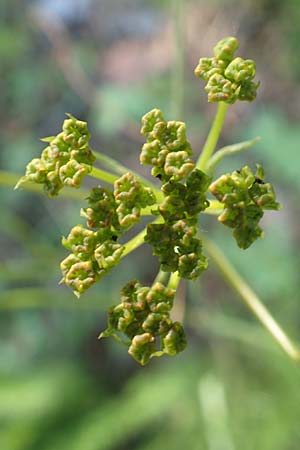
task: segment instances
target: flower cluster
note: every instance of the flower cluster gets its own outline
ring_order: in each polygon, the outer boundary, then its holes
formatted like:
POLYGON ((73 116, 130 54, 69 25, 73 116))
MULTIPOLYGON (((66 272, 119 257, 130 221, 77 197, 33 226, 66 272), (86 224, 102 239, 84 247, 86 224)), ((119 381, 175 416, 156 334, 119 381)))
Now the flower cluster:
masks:
POLYGON ((100 338, 104 337, 113 336, 120 340, 129 346, 128 353, 137 361, 143 365, 147 364, 152 356, 160 356, 164 354, 175 355, 184 350, 186 346, 186 338, 184 330, 182 326, 179 322, 173 322, 170 317, 170 310, 172 309, 175 291, 158 282, 151 287, 144 287, 137 280, 133 280, 124 286, 121 293, 121 302, 118 306, 113 306, 109 309, 108 318, 108 328, 100 334, 100 338), (118 334, 123 333, 130 341, 125 343, 118 334))
POLYGON ((263 216, 264 210, 278 210, 280 206, 276 201, 274 190, 272 184, 263 182, 264 176, 264 172, 261 166, 257 166, 257 172, 254 174, 248 166, 244 166, 241 170, 234 171, 233 173, 223 175, 211 184, 209 190, 218 200, 224 204, 224 210, 218 218, 220 222, 234 230, 233 233, 239 247, 245 249, 249 247, 257 238, 261 237, 263 233, 262 229, 258 225, 260 220, 263 216))
POLYGON ((146 138, 147 142, 143 145, 140 157, 141 164, 153 166, 151 174, 164 182, 172 178, 173 180, 177 181, 181 180, 189 174, 193 169, 195 165, 190 158, 192 154, 191 146, 186 137, 186 127, 185 123, 177 121, 164 121, 162 112, 158 109, 154 109, 143 116, 141 132, 146 138))
POLYGON ((63 280, 74 292, 78 296, 90 287, 101 278, 113 267, 119 262, 125 247, 116 242, 117 234, 107 228, 100 229, 99 231, 93 231, 85 228, 81 225, 74 226, 67 238, 63 238, 62 242, 65 248, 72 251, 61 263, 61 269, 63 276, 63 280))
POLYGON ((132 226, 140 220, 140 213, 141 209, 154 204, 156 199, 151 189, 142 185, 131 172, 125 174, 114 183, 114 195, 117 207, 116 211, 120 225, 127 228, 132 226))
POLYGON ((68 113, 68 118, 63 123, 62 132, 55 136, 43 139, 43 141, 49 144, 43 151, 40 158, 35 158, 27 164, 25 176, 24 175, 17 184, 17 188, 24 182, 29 181, 43 185, 46 192, 50 197, 58 196, 60 190, 65 186, 79 188, 84 177, 91 171, 95 158, 88 144, 90 137, 86 122, 80 121, 68 113))
POLYGON ((208 93, 208 102, 217 102, 222 101, 231 104, 238 100, 253 101, 256 97, 256 91, 259 85, 253 81, 256 74, 256 66, 254 60, 245 60, 240 57, 234 58, 234 54, 238 47, 238 42, 236 38, 232 37, 228 37, 218 42, 214 49, 214 57, 208 58, 200 58, 199 63, 195 70, 195 75, 207 82, 205 89, 208 93))
POLYGON ((164 198, 157 211, 163 218, 163 223, 148 225, 145 241, 153 247, 153 254, 159 257, 162 270, 172 272, 178 271, 180 278, 195 279, 207 268, 207 259, 202 253, 202 243, 196 236, 197 232, 198 214, 209 206, 206 194, 211 178, 196 168, 190 157, 192 153, 191 147, 186 138, 186 131, 185 124, 181 122, 164 122, 162 111, 155 109, 143 116, 141 132, 147 137, 147 143, 143 145, 140 159, 142 164, 153 165, 152 174, 160 178, 163 183, 162 188, 164 198))
POLYGON ((62 242, 65 248, 73 252, 60 264, 63 275, 63 280, 78 296, 100 279, 113 267, 118 264, 125 247, 117 242, 120 236, 140 219, 140 209, 155 203, 155 198, 150 188, 143 187, 141 183, 130 173, 126 173, 115 182, 113 192, 108 188, 101 187, 93 188, 88 199, 88 207, 81 210, 81 215, 86 218, 88 227, 96 231, 89 230, 80 225, 74 227, 67 238, 63 238, 62 242))

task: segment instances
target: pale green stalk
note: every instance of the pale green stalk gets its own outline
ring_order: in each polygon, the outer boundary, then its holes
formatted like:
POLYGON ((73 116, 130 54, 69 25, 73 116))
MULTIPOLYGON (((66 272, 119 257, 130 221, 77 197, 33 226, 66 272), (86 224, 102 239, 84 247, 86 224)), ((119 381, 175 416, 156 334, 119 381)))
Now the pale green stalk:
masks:
POLYGON ((211 128, 208 135, 205 143, 197 162, 197 168, 203 171, 206 171, 206 166, 208 161, 212 155, 214 151, 220 135, 222 129, 226 114, 228 106, 225 102, 219 102, 217 112, 211 128))
POLYGON ((114 184, 114 183, 119 177, 101 169, 95 167, 94 166, 89 174, 89 175, 95 178, 108 183, 110 184, 114 184))
POLYGON ((248 285, 245 280, 241 277, 233 266, 219 248, 215 244, 205 237, 202 237, 207 252, 221 272, 224 278, 232 288, 236 291, 247 306, 254 314, 266 329, 289 357, 295 361, 300 362, 300 352, 288 337, 266 308, 252 289, 248 285))
POLYGON ((181 278, 179 277, 178 272, 173 272, 172 274, 171 272, 170 278, 168 283, 168 287, 175 290, 176 291, 179 284, 181 278))
POLYGON ((160 283, 164 283, 169 274, 161 269, 160 269, 153 283, 154 284, 158 282, 160 283))
MULTIPOLYGON (((124 245, 125 246, 125 250, 122 254, 122 258, 126 256, 144 243, 144 239, 147 233, 147 229, 145 228, 140 232, 133 238, 124 245)), ((160 223, 164 220, 160 217, 151 223, 160 223)))
POLYGON ((206 165, 206 170, 208 173, 212 173, 215 168, 226 156, 230 156, 252 148, 256 143, 260 141, 261 137, 256 137, 256 138, 235 144, 227 146, 224 147, 218 150, 208 161, 206 165))

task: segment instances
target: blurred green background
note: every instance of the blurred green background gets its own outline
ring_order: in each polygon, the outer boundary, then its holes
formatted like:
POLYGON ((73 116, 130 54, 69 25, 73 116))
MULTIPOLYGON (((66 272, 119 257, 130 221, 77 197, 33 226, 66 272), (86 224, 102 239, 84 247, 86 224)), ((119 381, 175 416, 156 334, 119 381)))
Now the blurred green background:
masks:
MULTIPOLYGON (((227 286, 213 266, 195 283, 183 284, 178 295, 176 315, 183 318, 189 341, 188 350, 176 357, 154 360, 142 369, 113 340, 97 341, 97 335, 106 326, 106 306, 119 301, 119 290, 127 280, 137 277, 146 284, 152 282, 158 265, 147 246, 131 255, 103 281, 77 300, 65 286, 59 286, 59 262, 66 255, 59 242, 80 219, 80 200, 50 199, 24 191, 13 191, 11 183, 2 174, 0 181, 1 208, 0 237, 0 450, 7 450, 219 450, 300 450, 300 370, 280 350, 227 286)), ((229 230, 217 224, 214 218, 205 219, 201 228, 217 241, 289 334, 298 341, 300 336, 299 272, 300 222, 299 218, 300 114, 299 0, 210 0, 164 0, 1 0, 0 7, 1 169, 21 175, 27 162, 38 155, 43 147, 38 138, 58 133, 66 111, 89 122, 93 147, 148 175, 139 165, 138 156, 142 141, 139 131, 139 117, 154 107, 161 108, 168 119, 186 120, 193 148, 199 152, 216 107, 207 103, 202 83, 194 77, 193 70, 200 56, 209 56, 213 45, 224 36, 235 35, 240 39, 240 55, 256 60, 261 85, 255 104, 237 104, 230 108, 220 146, 261 135, 262 142, 242 158, 236 156, 222 164, 221 171, 239 168, 241 161, 265 163, 267 178, 272 179, 283 207, 279 213, 267 213, 263 221, 267 236, 245 252, 237 249, 229 230), (184 80, 182 85, 178 53, 184 66, 184 80)))

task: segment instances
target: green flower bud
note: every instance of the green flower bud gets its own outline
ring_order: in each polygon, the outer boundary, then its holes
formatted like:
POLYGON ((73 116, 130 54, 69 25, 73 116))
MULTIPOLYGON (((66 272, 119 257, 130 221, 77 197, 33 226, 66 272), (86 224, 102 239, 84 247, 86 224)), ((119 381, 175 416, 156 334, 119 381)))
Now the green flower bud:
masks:
POLYGON ((69 119, 64 120, 62 129, 63 133, 64 141, 72 148, 80 148, 85 146, 88 142, 90 138, 90 135, 88 131, 87 123, 79 120, 70 114, 66 115, 70 118, 69 119))
POLYGON ((167 147, 161 143, 157 138, 156 140, 149 142, 145 143, 142 148, 140 159, 141 164, 146 165, 151 165, 160 167, 164 167, 165 159, 169 152, 167 147))
POLYGON ((187 215, 188 217, 194 216, 203 211, 209 206, 209 201, 207 200, 206 193, 208 188, 211 181, 211 177, 206 174, 198 169, 194 169, 186 179, 186 190, 185 203, 187 215))
POLYGON ((117 207, 116 211, 120 225, 127 228, 132 226, 140 220, 140 210, 155 203, 155 197, 150 188, 144 186, 136 179, 132 173, 128 172, 118 179, 114 184, 114 195, 117 207))
POLYGON ((194 169, 195 165, 191 159, 186 151, 180 151, 176 152, 172 152, 167 155, 164 167, 165 173, 176 181, 179 181, 185 177, 194 169))
POLYGON ((260 84, 259 82, 257 83, 250 81, 251 82, 246 82, 242 84, 240 89, 238 97, 239 97, 239 100, 244 101, 248 101, 250 102, 255 100, 257 94, 257 90, 260 84))
POLYGON ((100 269, 108 270, 118 264, 125 247, 112 241, 106 241, 101 244, 96 246, 94 253, 95 260, 96 260, 100 269))
POLYGON ((225 61, 219 60, 215 58, 200 58, 199 63, 195 69, 194 72, 196 76, 206 81, 208 81, 211 76, 217 73, 221 75, 224 74, 224 71, 227 65, 225 61))
POLYGON ((82 261, 78 259, 72 264, 68 271, 66 271, 66 267, 68 267, 70 263, 76 260, 73 255, 69 255, 61 264, 61 269, 63 273, 65 273, 63 280, 67 286, 71 288, 74 292, 76 296, 79 296, 95 283, 99 278, 99 274, 96 272, 92 262, 90 261, 82 261))
POLYGON ((178 264, 178 272, 181 278, 189 279, 194 280, 199 277, 202 272, 208 268, 208 261, 206 257, 202 253, 202 246, 200 240, 196 246, 198 251, 190 253, 185 254, 179 257, 178 264))
POLYGON ((172 326, 165 337, 163 339, 163 351, 167 354, 172 355, 172 356, 177 354, 185 349, 187 345, 186 335, 182 326, 179 322, 174 322, 172 326))
POLYGON ((255 77, 256 73, 256 66, 254 60, 245 60, 241 57, 237 57, 232 61, 230 63, 227 67, 224 73, 226 78, 236 83, 249 82, 255 77))
POLYGON ((43 141, 49 144, 43 151, 40 159, 34 159, 28 164, 25 176, 21 178, 16 188, 26 181, 32 181, 44 185, 45 192, 51 197, 57 196, 64 185, 72 187, 79 188, 83 179, 91 170, 91 166, 96 159, 88 145, 88 141, 90 136, 87 130, 87 124, 74 118, 73 116, 69 115, 69 119, 65 120, 63 124, 63 131, 57 135, 43 139, 43 141))
POLYGON ((179 220, 172 224, 151 224, 147 226, 147 233, 145 237, 145 242, 149 243, 153 248, 153 254, 159 258, 162 270, 173 272, 178 271, 181 278, 194 279, 199 276, 202 271, 206 269, 208 265, 206 257, 202 253, 202 244, 200 240, 195 237, 197 228, 189 225, 186 220, 179 220))
POLYGON ((121 303, 110 308, 108 312, 108 328, 100 334, 100 337, 114 336, 118 341, 127 342, 118 334, 120 333, 130 339, 129 348, 128 353, 137 361, 143 365, 149 362, 152 357, 165 354, 174 355, 182 351, 186 345, 186 339, 182 326, 177 322, 173 322, 170 318, 170 311, 173 305, 175 291, 157 282, 151 288, 142 286, 137 280, 133 280, 126 285, 122 290, 121 303))
POLYGON ((155 110, 155 116, 152 111, 145 116, 142 129, 145 127, 144 122, 149 125, 146 132, 147 142, 143 145, 140 157, 141 164, 153 165, 151 173, 154 177, 158 177, 163 181, 167 181, 171 178, 175 180, 179 180, 183 178, 194 168, 194 164, 190 158, 192 152, 190 144, 186 137, 186 127, 185 123, 177 121, 171 121, 167 122, 163 120, 163 117, 159 110, 155 110))
POLYGON ((231 174, 225 174, 211 184, 210 189, 211 193, 216 196, 217 199, 224 204, 224 210, 219 217, 218 220, 225 225, 234 229, 233 234, 239 247, 246 249, 259 237, 263 234, 262 230, 258 225, 263 215, 264 210, 269 209, 278 210, 280 206, 276 201, 274 189, 270 183, 263 183, 264 171, 260 165, 255 175, 248 166, 244 166, 241 170, 235 171, 231 174))
POLYGON ((68 163, 60 167, 59 171, 59 175, 64 185, 72 187, 78 188, 80 187, 85 176, 91 171, 91 167, 84 164, 81 164, 76 161, 71 159, 68 163))
POLYGON ((238 40, 234 37, 228 37, 219 41, 214 48, 214 54, 217 60, 231 61, 233 58, 233 56, 238 47, 238 40))
POLYGON ((154 127, 156 123, 164 121, 162 112, 158 109, 154 109, 142 116, 142 123, 141 134, 148 136, 149 133, 152 132, 154 127))
MULTIPOLYGON (((37 183, 42 184, 46 181, 47 177, 47 170, 46 166, 42 160, 37 158, 36 158, 27 164, 25 176, 22 178, 23 182, 24 182, 28 181, 37 183)), ((20 181, 19 184, 21 184, 20 181)))
POLYGON ((208 102, 217 102, 222 101, 231 104, 235 102, 238 97, 239 92, 240 88, 237 84, 233 83, 229 80, 217 73, 210 77, 209 81, 205 87, 205 89, 208 93, 208 102))
POLYGON ((62 245, 67 249, 71 251, 78 257, 82 260, 88 259, 93 255, 95 247, 97 240, 97 235, 93 231, 86 229, 81 225, 76 225, 78 226, 73 227, 69 234, 67 238, 62 238, 62 245))
POLYGON ((253 101, 256 97, 256 92, 259 84, 252 81, 256 73, 256 66, 254 61, 250 60, 245 60, 240 57, 234 58, 234 53, 238 46, 237 38, 229 37, 222 40, 215 46, 214 51, 215 56, 212 58, 200 58, 199 63, 195 69, 195 75, 205 80, 207 83, 205 88, 208 93, 208 102, 217 102, 222 101, 232 105, 236 100, 247 101, 253 101))
POLYGON ((81 209, 81 215, 87 219, 87 223, 88 227, 93 228, 108 228, 112 226, 116 228, 119 226, 118 221, 116 210, 117 207, 113 193, 109 188, 98 187, 91 189, 90 195, 87 200, 89 205, 88 208, 81 209))
POLYGON ((128 352, 136 361, 142 365, 144 365, 148 363, 151 357, 156 351, 155 342, 155 338, 149 333, 142 333, 144 334, 134 336, 131 344, 129 348, 128 352))
POLYGON ((60 178, 58 170, 58 165, 57 163, 55 170, 49 171, 47 174, 46 180, 44 183, 44 189, 48 196, 50 197, 54 197, 58 195, 63 186, 63 184, 60 178))

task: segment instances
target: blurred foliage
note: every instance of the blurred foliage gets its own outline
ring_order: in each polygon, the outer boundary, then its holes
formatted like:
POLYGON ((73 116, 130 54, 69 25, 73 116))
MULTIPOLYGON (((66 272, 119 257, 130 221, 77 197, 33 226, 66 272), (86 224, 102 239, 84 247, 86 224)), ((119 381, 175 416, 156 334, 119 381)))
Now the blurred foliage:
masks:
MULTIPOLYGON (((300 415, 299 368, 289 362, 212 269, 186 289, 187 309, 185 320, 189 344, 188 351, 171 361, 154 361, 148 368, 140 368, 112 341, 99 342, 96 337, 105 326, 104 312, 107 306, 118 302, 120 286, 130 278, 138 277, 146 283, 154 277, 157 268, 147 247, 127 259, 100 284, 79 301, 63 287, 57 285, 60 277, 58 262, 66 256, 59 241, 79 219, 80 201, 61 199, 51 201, 34 193, 14 192, 7 186, 0 185, 1 204, 0 239, 1 246, 0 271, 0 448, 4 450, 172 450, 186 448, 190 450, 298 450, 300 441, 299 420, 300 415)), ((0 4, 0 68, 1 169, 21 174, 27 162, 41 152, 38 137, 56 134, 66 111, 89 122, 94 147, 131 164, 136 160, 142 141, 139 135, 139 117, 153 107, 163 108, 169 118, 171 108, 172 44, 171 1, 103 0, 49 1, 43 0, 2 0, 0 4)), ((276 216, 269 212, 264 219, 265 238, 244 253, 236 248, 229 230, 223 229, 210 217, 202 224, 203 231, 212 230, 216 241, 250 282, 285 328, 299 338, 299 166, 300 162, 299 101, 299 0, 215 1, 191 0, 185 4, 187 20, 185 110, 189 138, 196 151, 204 140, 213 107, 208 107, 192 73, 202 51, 209 49, 209 43, 235 32, 250 56, 257 60, 258 74, 262 81, 257 103, 232 109, 221 145, 261 135, 261 143, 247 154, 247 163, 263 162, 284 207, 276 216)), ((221 166, 233 171, 241 165, 241 157, 235 156, 221 166)), ((183 294, 178 296, 178 308, 185 309, 183 294)))

